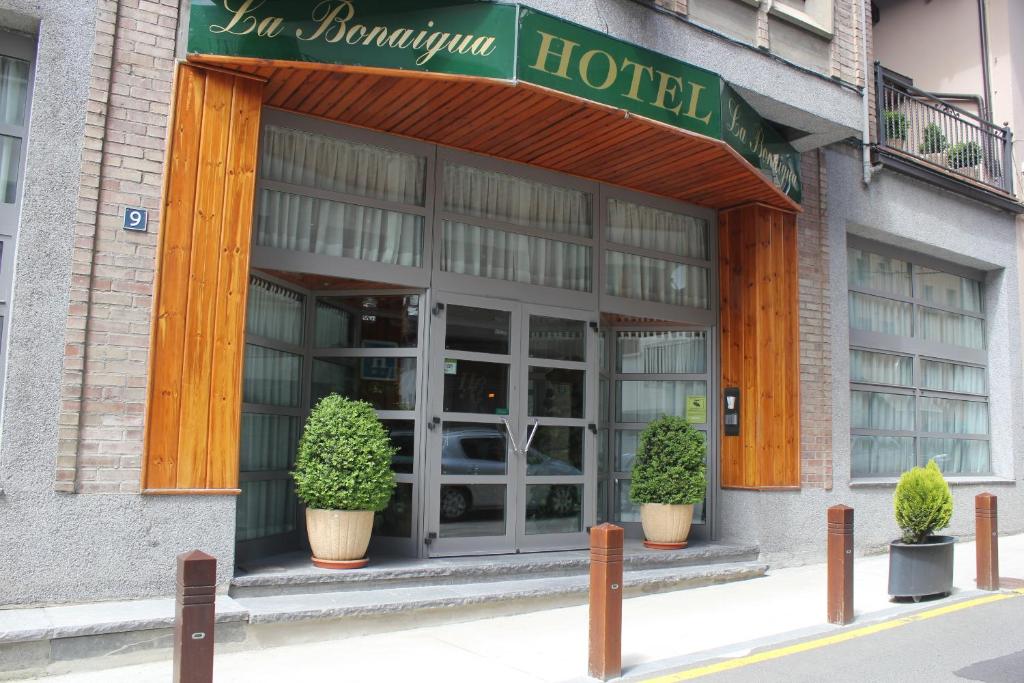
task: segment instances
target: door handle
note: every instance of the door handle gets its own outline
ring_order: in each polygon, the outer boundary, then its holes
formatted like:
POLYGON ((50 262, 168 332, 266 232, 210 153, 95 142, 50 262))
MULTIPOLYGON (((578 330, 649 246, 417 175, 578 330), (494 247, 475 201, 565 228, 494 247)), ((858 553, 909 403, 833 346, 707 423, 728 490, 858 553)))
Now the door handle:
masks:
POLYGON ((501 421, 506 428, 507 434, 512 446, 514 454, 518 454, 519 450, 518 446, 514 438, 513 430, 511 428, 507 419, 502 417, 501 421))
POLYGON ((535 418, 532 428, 527 437, 526 443, 524 447, 523 454, 528 456, 528 452, 539 426, 539 420, 535 418))

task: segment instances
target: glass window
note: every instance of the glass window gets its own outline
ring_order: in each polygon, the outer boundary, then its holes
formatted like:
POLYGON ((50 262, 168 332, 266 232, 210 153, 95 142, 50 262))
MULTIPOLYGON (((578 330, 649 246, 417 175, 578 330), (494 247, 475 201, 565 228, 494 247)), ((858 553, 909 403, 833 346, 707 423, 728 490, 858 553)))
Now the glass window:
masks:
POLYGON ((261 177, 269 180, 395 202, 423 206, 425 202, 426 158, 419 156, 334 137, 269 125, 264 128, 260 169, 261 177))
POLYGON ((26 106, 28 101, 28 82, 30 65, 27 61, 11 57, 0 55, 0 123, 19 127, 24 125, 25 121, 26 106))
POLYGON ((853 292, 849 293, 849 308, 850 328, 859 330, 897 336, 910 337, 912 333, 913 317, 913 304, 853 292))
POLYGON ((398 449, 392 459, 391 469, 397 473, 413 473, 414 469, 415 445, 415 420, 381 420, 388 433, 393 446, 398 449))
POLYGON ((420 295, 407 295, 391 296, 373 295, 366 296, 322 297, 317 299, 315 345, 319 348, 415 348, 418 344, 420 295))
POLYGON ((922 462, 934 460, 942 472, 949 475, 968 475, 987 474, 990 470, 990 463, 989 442, 984 440, 966 440, 946 438, 921 438, 922 462))
POLYGON ((301 433, 301 422, 298 417, 272 414, 243 412, 241 418, 240 447, 240 470, 244 472, 283 470, 290 469, 294 462, 301 433))
POLYGON ((507 439, 507 430, 503 424, 445 422, 442 431, 442 475, 505 475, 508 446, 507 439))
POLYGON ((638 446, 640 430, 616 430, 615 435, 614 468, 616 472, 629 473, 631 470, 638 446))
POLYGON ((556 368, 536 367, 530 366, 528 372, 528 401, 527 412, 530 417, 549 417, 584 418, 585 380, 585 371, 556 368))
POLYGON ((527 509, 526 514, 526 534, 572 533, 583 531, 582 509, 583 485, 560 483, 558 484, 531 484, 526 486, 527 509))
POLYGON ((291 407, 299 407, 303 356, 251 344, 247 344, 245 350, 243 392, 243 401, 247 403, 291 407))
POLYGON ((425 217, 418 215, 342 202, 324 200, 300 195, 265 189, 259 195, 255 231, 255 244, 262 246, 420 268, 422 262, 425 217))
POLYGON ((304 311, 305 299, 301 294, 259 278, 251 277, 248 296, 246 333, 296 346, 303 344, 304 311))
POLYGON ((441 271, 584 292, 592 292, 592 248, 585 245, 546 239, 505 231, 481 227, 459 222, 443 221, 443 234, 441 260, 441 271))
POLYGON ((440 525, 439 536, 443 538, 479 536, 503 536, 506 532, 506 486, 497 484, 442 484, 440 492, 440 525))
POLYGON ((894 477, 917 465, 914 449, 914 438, 908 437, 853 435, 851 439, 851 451, 852 473, 854 477, 894 477))
POLYGON ((927 359, 921 359, 922 387, 928 389, 951 392, 978 394, 986 394, 986 373, 984 368, 963 365, 927 359))
POLYGON ((850 354, 850 365, 851 381, 902 386, 911 386, 913 382, 913 357, 857 350, 853 349, 850 354))
POLYGON ((640 332, 618 332, 616 342, 616 355, 617 371, 621 373, 656 374, 705 374, 707 367, 707 337, 705 331, 642 331, 640 332))
POLYGON ((917 267, 916 275, 920 296, 929 303, 980 313, 982 309, 981 292, 981 282, 964 278, 925 267, 917 267))
POLYGON ((607 240, 616 243, 664 253, 670 255, 706 260, 710 260, 709 233, 709 223, 703 219, 632 203, 613 198, 608 200, 607 240))
POLYGON ((985 402, 926 397, 921 397, 920 407, 923 431, 932 433, 985 435, 989 433, 988 406, 985 402))
POLYGON ((444 210, 472 217, 480 217, 560 234, 591 238, 593 221, 591 195, 585 192, 520 178, 507 174, 483 170, 447 162, 444 167, 444 210))
POLYGON ((640 509, 630 501, 630 495, 631 481, 623 479, 615 479, 615 497, 613 511, 613 520, 616 522, 640 522, 640 509))
POLYGON ((919 307, 919 323, 921 332, 920 336, 924 339, 952 345, 976 349, 985 349, 983 321, 981 319, 924 307, 919 307))
POLYGON ((580 362, 586 361, 586 325, 584 321, 544 317, 531 315, 529 325, 529 356, 535 358, 580 362))
POLYGON ((577 476, 584 473, 583 449, 584 439, 584 427, 539 426, 533 439, 527 458, 527 476, 577 476))
POLYGON ((297 505, 293 482, 289 479, 270 479, 272 480, 244 481, 240 484, 241 492, 237 500, 236 525, 236 541, 243 541, 283 534, 295 530, 297 505))
POLYGON ((450 359, 445 361, 443 411, 454 412, 501 415, 509 415, 508 391, 509 383, 509 368, 508 364, 450 359))
POLYGON ((663 415, 686 416, 686 398, 692 396, 707 397, 706 381, 677 381, 657 380, 631 381, 618 381, 618 397, 616 415, 616 422, 637 423, 646 423, 663 415))
POLYGON ((313 403, 330 394, 336 393, 351 399, 367 401, 377 410, 414 410, 416 402, 416 358, 387 358, 381 357, 359 358, 340 357, 336 358, 318 358, 313 361, 312 397, 313 403))
POLYGON ((0 135, 0 202, 13 205, 16 201, 20 172, 22 139, 6 135, 0 135))
POLYGON ((445 348, 451 350, 508 355, 509 351, 511 322, 511 316, 508 311, 449 305, 447 309, 446 324, 445 348))
POLYGON ((373 534, 384 537, 409 538, 412 534, 412 493, 413 485, 408 483, 398 483, 386 509, 375 514, 373 534))
POLYGON ((915 396, 859 391, 852 391, 851 396, 851 426, 857 428, 892 431, 913 431, 915 427, 915 396))
POLYGON ((911 296, 911 265, 905 261, 856 249, 850 248, 848 252, 848 275, 849 287, 857 289, 871 289, 907 297, 911 296))
POLYGON ((706 309, 710 307, 708 269, 696 266, 612 251, 606 251, 606 293, 615 296, 696 308, 706 309))

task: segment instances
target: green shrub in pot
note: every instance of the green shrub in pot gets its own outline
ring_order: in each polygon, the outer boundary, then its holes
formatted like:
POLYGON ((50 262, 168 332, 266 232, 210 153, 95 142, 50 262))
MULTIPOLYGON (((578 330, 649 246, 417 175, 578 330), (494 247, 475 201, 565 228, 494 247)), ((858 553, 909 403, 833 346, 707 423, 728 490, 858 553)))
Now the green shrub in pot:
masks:
POLYGON ((954 169, 969 168, 977 166, 981 163, 983 153, 980 145, 977 142, 971 141, 951 145, 946 151, 947 163, 949 167, 954 169))
POLYGON ((903 112, 891 110, 884 111, 885 131, 886 139, 891 141, 894 140, 905 141, 907 138, 909 126, 908 118, 903 112))
POLYGON ((919 147, 920 154, 937 154, 946 150, 949 147, 947 138, 943 133, 940 127, 934 123, 930 123, 925 127, 923 135, 923 140, 919 147))
POLYGON ((950 594, 953 588, 954 546, 956 541, 955 537, 934 535, 936 531, 948 526, 952 516, 953 504, 949 487, 936 463, 931 460, 926 467, 915 467, 903 474, 896 488, 893 502, 896 521, 902 532, 901 538, 889 543, 889 569, 888 592, 892 597, 920 599, 925 596, 950 594))
POLYGON ((952 495, 949 487, 935 461, 930 461, 926 467, 915 467, 903 473, 894 493, 894 506, 896 521, 902 532, 902 542, 909 544, 922 543, 936 531, 948 527, 952 513, 952 495))

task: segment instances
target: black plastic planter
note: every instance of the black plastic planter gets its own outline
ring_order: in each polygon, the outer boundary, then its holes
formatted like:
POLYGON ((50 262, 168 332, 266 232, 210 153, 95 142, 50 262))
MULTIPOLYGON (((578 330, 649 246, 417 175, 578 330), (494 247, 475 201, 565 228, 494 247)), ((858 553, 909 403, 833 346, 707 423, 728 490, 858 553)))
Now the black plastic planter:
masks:
POLYGON ((888 593, 893 597, 912 598, 916 600, 926 596, 941 595, 948 595, 952 592, 954 559, 954 545, 957 538, 950 536, 929 536, 925 542, 920 544, 907 544, 900 541, 890 542, 890 556, 888 593))

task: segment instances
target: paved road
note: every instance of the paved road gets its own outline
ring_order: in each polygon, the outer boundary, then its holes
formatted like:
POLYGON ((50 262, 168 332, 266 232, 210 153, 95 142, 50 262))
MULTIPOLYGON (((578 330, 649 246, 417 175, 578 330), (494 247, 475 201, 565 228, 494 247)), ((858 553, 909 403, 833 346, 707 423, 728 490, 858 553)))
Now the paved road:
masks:
POLYGON ((841 633, 855 637, 837 642, 835 636, 811 638, 805 641, 774 646, 734 661, 744 665, 725 671, 713 672, 714 665, 706 663, 677 673, 651 678, 659 683, 694 680, 710 683, 845 683, 926 682, 930 683, 976 681, 987 683, 1024 683, 1024 595, 1014 594, 1006 599, 988 602, 965 601, 957 611, 944 611, 955 604, 944 601, 929 604, 909 620, 899 619, 865 627, 854 626, 841 633))

